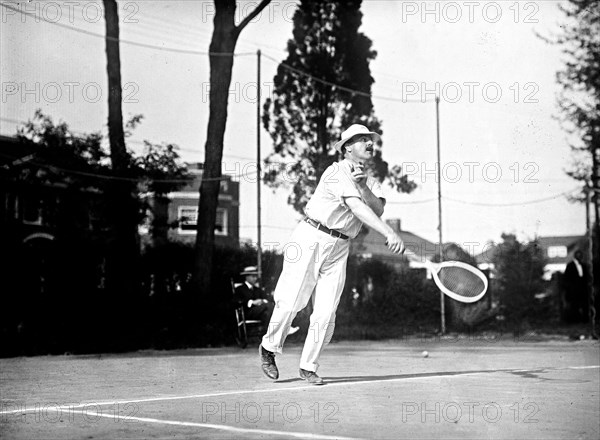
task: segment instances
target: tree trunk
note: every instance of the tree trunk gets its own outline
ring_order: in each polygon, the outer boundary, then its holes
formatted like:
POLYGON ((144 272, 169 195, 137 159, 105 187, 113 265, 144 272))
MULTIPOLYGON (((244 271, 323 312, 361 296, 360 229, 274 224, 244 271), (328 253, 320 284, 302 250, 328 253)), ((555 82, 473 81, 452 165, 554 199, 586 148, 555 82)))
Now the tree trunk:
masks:
POLYGON ((224 135, 227 117, 229 88, 231 81, 233 62, 233 55, 239 33, 271 0, 263 0, 252 13, 247 16, 237 27, 235 23, 235 16, 236 4, 235 0, 215 0, 215 8, 214 29, 210 47, 210 71, 209 118, 205 148, 205 158, 198 210, 197 235, 195 246, 195 258, 192 285, 198 294, 208 294, 210 287, 215 237, 214 232, 220 184, 224 135))
POLYGON ((198 210, 197 236, 195 250, 195 268, 194 273, 198 279, 196 285, 202 294, 208 292, 210 285, 215 236, 214 231, 220 184, 224 133, 226 126, 229 88, 231 80, 233 63, 233 54, 237 37, 234 21, 235 1, 217 2, 214 23, 214 31, 210 47, 210 110, 205 148, 205 158, 198 210), (231 53, 231 56, 214 54, 231 53))
POLYGON ((114 322, 122 331, 125 323, 136 329, 136 316, 133 312, 137 299, 136 283, 138 255, 137 222, 137 203, 134 197, 135 189, 134 183, 118 177, 126 177, 129 166, 129 156, 126 150, 121 103, 122 95, 120 67, 119 26, 118 7, 115 0, 104 0, 106 31, 106 43, 108 86, 108 124, 111 160, 113 172, 116 177, 106 186, 105 195, 108 201, 108 212, 111 235, 107 241, 106 268, 106 284, 108 296, 106 300, 114 305, 110 310, 114 322))
POLYGON ((104 0, 106 31, 106 46, 107 62, 108 84, 108 106, 109 110, 108 121, 110 148, 110 152, 113 169, 120 172, 127 168, 127 155, 124 136, 122 110, 121 106, 122 96, 120 65, 119 26, 118 7, 115 0, 104 0))

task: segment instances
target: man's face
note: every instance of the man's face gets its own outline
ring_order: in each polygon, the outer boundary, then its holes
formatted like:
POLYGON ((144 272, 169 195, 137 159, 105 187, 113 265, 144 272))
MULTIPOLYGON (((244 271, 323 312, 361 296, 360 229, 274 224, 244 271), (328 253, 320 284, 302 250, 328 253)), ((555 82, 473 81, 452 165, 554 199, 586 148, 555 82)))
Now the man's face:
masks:
POLYGON ((356 162, 363 162, 370 159, 374 156, 374 143, 370 135, 357 135, 350 140, 345 146, 348 157, 356 162))
POLYGON ((258 276, 253 274, 251 275, 246 275, 246 281, 251 284, 253 285, 257 283, 258 277, 258 276))

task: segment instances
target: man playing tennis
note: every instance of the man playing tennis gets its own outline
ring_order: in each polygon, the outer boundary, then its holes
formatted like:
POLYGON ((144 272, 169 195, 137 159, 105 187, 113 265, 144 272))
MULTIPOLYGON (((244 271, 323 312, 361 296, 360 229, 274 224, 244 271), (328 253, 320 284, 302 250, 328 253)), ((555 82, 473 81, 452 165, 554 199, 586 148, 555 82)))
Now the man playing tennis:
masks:
POLYGON ((313 297, 313 312, 310 318, 310 326, 301 357, 299 374, 301 378, 316 386, 324 383, 317 373, 319 357, 325 345, 329 344, 334 331, 336 312, 345 283, 346 267, 350 244, 349 240, 356 237, 364 223, 385 237, 388 248, 395 253, 404 253, 404 245, 399 235, 380 218, 384 211, 385 201, 379 182, 365 173, 363 164, 373 158, 374 145, 380 138, 379 134, 369 131, 364 125, 354 124, 342 133, 341 140, 335 144, 335 149, 343 155, 342 161, 333 164, 325 170, 313 195, 305 208, 306 217, 295 229, 288 244, 290 250, 295 247, 297 253, 296 257, 286 258, 274 295, 276 305, 266 333, 259 348, 262 370, 267 377, 273 380, 278 379, 279 373, 275 361, 275 353, 282 353, 283 345, 295 315, 306 306, 310 298, 313 297))

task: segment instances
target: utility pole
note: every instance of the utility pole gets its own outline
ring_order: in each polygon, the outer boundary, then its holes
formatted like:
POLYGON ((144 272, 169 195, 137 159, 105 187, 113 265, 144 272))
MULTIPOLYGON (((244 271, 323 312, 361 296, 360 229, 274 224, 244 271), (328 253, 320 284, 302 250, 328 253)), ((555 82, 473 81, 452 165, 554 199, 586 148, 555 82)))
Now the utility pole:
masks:
MULTIPOLYGON (((443 248, 442 225, 442 203, 441 180, 441 170, 440 147, 440 136, 439 113, 439 107, 440 99, 437 95, 435 99, 436 107, 436 123, 437 145, 437 169, 438 191, 438 222, 439 238, 439 254, 440 262, 443 262, 443 248)), ((441 335, 445 334, 446 330, 445 317, 445 299, 444 295, 440 290, 440 303, 441 335)))
MULTIPOLYGON (((591 211, 590 207, 592 204, 592 195, 595 191, 593 185, 591 184, 586 186, 585 190, 586 196, 586 230, 588 254, 587 256, 588 280, 587 290, 588 302, 588 317, 591 328, 590 329, 592 338, 598 339, 598 335, 596 331, 596 320, 595 297, 594 264, 595 266, 594 250, 593 229, 594 227, 590 217, 591 211)), ((595 222, 599 222, 597 218, 595 222)))
POLYGON ((262 251, 261 228, 261 142, 260 135, 261 113, 261 52, 259 48, 257 51, 257 114, 256 124, 257 140, 257 216, 257 262, 258 280, 262 288, 262 251))

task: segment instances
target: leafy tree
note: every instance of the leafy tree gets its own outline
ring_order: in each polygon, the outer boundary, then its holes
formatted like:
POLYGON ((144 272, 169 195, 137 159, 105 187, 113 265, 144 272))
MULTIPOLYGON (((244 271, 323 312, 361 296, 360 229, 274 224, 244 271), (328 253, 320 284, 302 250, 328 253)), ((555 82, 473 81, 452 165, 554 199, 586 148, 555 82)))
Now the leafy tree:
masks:
MULTIPOLYGON (((140 155, 134 155, 127 151, 129 165, 125 175, 114 172, 112 162, 108 160, 110 156, 102 146, 103 137, 101 132, 77 135, 73 133, 66 122, 55 123, 52 118, 38 109, 33 118, 18 129, 17 136, 20 142, 37 146, 35 155, 25 160, 21 166, 14 167, 10 170, 11 178, 40 183, 60 183, 76 190, 89 189, 98 193, 103 193, 106 207, 114 202, 108 189, 112 184, 112 180, 126 181, 134 187, 135 196, 132 201, 136 227, 142 221, 146 205, 140 194, 150 193, 161 196, 184 185, 189 176, 185 165, 181 161, 175 144, 153 144, 145 140, 146 151, 140 155)), ((126 137, 137 126, 143 117, 135 114, 126 124, 126 137)))
POLYGON ((178 226, 178 221, 168 222, 168 206, 170 202, 167 196, 168 193, 182 186, 189 177, 186 167, 180 160, 176 144, 153 144, 144 140, 145 150, 144 154, 134 159, 134 163, 140 180, 138 186, 139 192, 142 196, 143 208, 145 212, 149 212, 150 222, 150 233, 155 244, 168 241, 168 229, 178 226))
POLYGON ((65 122, 55 124, 50 116, 46 115, 39 108, 32 119, 17 129, 17 137, 22 144, 33 144, 39 147, 32 156, 23 160, 21 166, 12 167, 12 178, 37 183, 66 183, 75 187, 101 189, 103 181, 97 176, 108 176, 109 171, 108 160, 108 155, 102 146, 102 134, 98 132, 89 134, 75 135, 65 122), (37 167, 25 166, 30 162, 37 167), (43 168, 36 169, 41 163, 43 168))
MULTIPOLYGON (((585 191, 590 191, 595 221, 592 226, 593 250, 594 260, 596 260, 599 253, 600 244, 597 238, 600 234, 600 96, 600 3, 595 0, 571 0, 558 6, 568 19, 561 26, 562 33, 546 41, 562 46, 565 63, 564 69, 557 73, 557 80, 562 89, 558 97, 558 102, 561 112, 561 118, 564 128, 578 140, 570 146, 573 154, 571 167, 566 173, 577 181, 582 182, 585 189, 580 195, 572 197, 573 200, 587 203, 585 191)), ((592 294, 600 288, 600 265, 597 260, 590 262, 593 276, 593 285, 590 286, 592 294)))
MULTIPOLYGON (((542 37, 545 41, 561 46, 565 61, 564 68, 557 73, 556 77, 561 89, 557 99, 561 113, 561 121, 565 130, 578 140, 570 146, 573 152, 573 163, 567 174, 576 180, 596 189, 593 199, 596 219, 600 218, 598 201, 600 184, 600 67, 600 4, 596 0, 570 0, 558 6, 567 19, 561 26, 561 33, 547 38, 542 37)), ((579 195, 576 200, 585 201, 585 195, 579 195)), ((600 226, 596 223, 596 235, 600 226)))
POLYGON ((226 127, 229 90, 231 82, 233 63, 233 56, 238 38, 242 30, 269 4, 271 0, 262 0, 251 13, 246 16, 239 24, 235 25, 236 0, 215 0, 214 30, 209 48, 210 76, 209 111, 209 118, 205 148, 204 171, 200 191, 200 197, 198 211, 197 234, 195 248, 194 276, 192 283, 196 291, 207 293, 210 287, 214 246, 214 232, 221 174, 224 132, 226 127))
MULTIPOLYGON (((290 179, 281 179, 283 172, 293 176, 292 190, 287 202, 301 213, 324 170, 339 157, 332 146, 339 138, 342 131, 353 123, 359 123, 381 133, 381 122, 375 115, 371 96, 371 87, 374 81, 370 74, 369 62, 376 57, 371 40, 358 30, 363 16, 360 10, 361 1, 302 0, 294 16, 293 39, 288 41, 288 56, 279 66, 275 77, 273 96, 264 104, 263 124, 274 141, 274 151, 266 160, 265 182, 273 187, 287 186, 290 179), (282 162, 288 162, 287 166, 280 166, 282 162)), ((390 170, 387 163, 382 160, 381 149, 377 148, 374 159, 370 165, 369 172, 381 181, 387 177, 392 185, 399 190, 409 192, 417 186, 402 176, 400 167, 395 166, 390 170)))
POLYGON ((543 277, 546 261, 543 251, 536 240, 525 243, 519 242, 514 234, 502 234, 502 241, 496 248, 492 259, 495 269, 496 288, 500 298, 500 303, 507 312, 508 320, 516 322, 522 319, 535 320, 535 294, 542 292, 544 287, 543 277))

